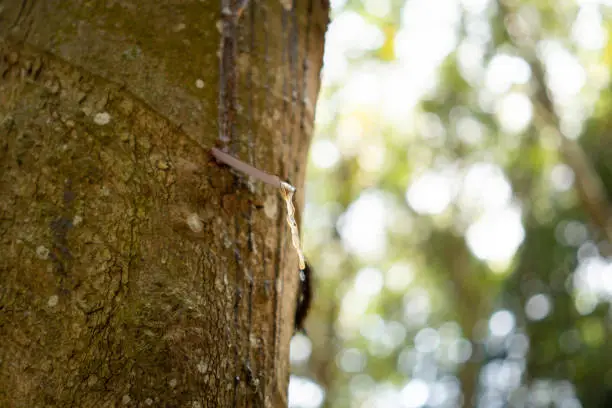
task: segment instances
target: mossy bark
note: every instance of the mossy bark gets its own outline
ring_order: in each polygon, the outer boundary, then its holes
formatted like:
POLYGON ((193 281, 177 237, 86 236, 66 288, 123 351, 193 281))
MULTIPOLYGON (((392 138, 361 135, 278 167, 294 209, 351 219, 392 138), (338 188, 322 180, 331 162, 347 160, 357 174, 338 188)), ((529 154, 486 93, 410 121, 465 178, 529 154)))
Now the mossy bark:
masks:
POLYGON ((298 263, 284 219, 284 207, 278 191, 233 173, 210 158, 209 148, 216 145, 265 171, 290 179, 301 192, 318 88, 328 4, 319 0, 286 2, 277 0, 251 1, 238 18, 235 3, 216 1, 144 1, 11 0, 0 2, 0 407, 211 406, 286 406, 289 340, 292 334, 298 263))

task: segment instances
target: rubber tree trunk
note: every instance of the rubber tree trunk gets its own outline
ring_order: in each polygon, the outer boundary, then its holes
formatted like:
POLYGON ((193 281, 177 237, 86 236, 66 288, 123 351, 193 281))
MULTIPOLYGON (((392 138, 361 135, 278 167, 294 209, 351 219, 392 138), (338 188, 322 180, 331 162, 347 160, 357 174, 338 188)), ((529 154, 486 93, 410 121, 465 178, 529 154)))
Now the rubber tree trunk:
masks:
POLYGON ((299 205, 318 89, 328 6, 323 0, 209 1, 81 0, 0 0, 0 407, 96 407, 129 406, 199 407, 286 406, 289 343, 292 332, 298 273, 297 259, 284 218, 286 214, 278 189, 255 182, 215 162, 208 150, 215 145, 261 169, 289 180, 297 187, 299 205))

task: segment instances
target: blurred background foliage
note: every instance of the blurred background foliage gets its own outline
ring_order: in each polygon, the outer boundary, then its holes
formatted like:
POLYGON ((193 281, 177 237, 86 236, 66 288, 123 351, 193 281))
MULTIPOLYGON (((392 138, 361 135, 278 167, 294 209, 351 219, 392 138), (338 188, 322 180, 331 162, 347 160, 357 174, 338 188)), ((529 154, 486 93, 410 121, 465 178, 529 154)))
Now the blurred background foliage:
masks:
POLYGON ((316 133, 310 152, 303 231, 306 251, 315 269, 315 300, 306 328, 309 336, 297 334, 292 341, 293 374, 290 384, 291 407, 612 407, 612 344, 608 345, 612 328, 612 89, 609 82, 612 65, 612 0, 334 0, 331 26, 327 35, 322 89, 318 103, 316 133))

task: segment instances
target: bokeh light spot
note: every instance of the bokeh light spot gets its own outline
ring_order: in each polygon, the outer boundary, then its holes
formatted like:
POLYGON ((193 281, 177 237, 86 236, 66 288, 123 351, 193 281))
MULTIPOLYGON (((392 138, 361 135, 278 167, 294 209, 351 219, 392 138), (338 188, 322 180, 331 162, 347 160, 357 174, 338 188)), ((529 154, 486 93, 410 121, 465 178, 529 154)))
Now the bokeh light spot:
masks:
POLYGON ((319 140, 314 143, 312 147, 311 158, 313 164, 319 168, 323 169, 327 169, 332 167, 336 165, 340 157, 340 154, 338 149, 334 143, 328 140, 319 140))
POLYGON ((323 402, 325 394, 323 389, 316 383, 306 378, 293 375, 291 375, 289 383, 288 393, 289 407, 294 408, 317 408, 321 406, 323 402))
POLYGON ((488 212, 468 228, 466 235, 468 246, 475 256, 481 259, 493 262, 506 263, 512 258, 523 241, 525 234, 521 219, 521 213, 519 209, 515 207, 509 207, 488 212))
POLYGON ((409 204, 417 213, 434 215, 442 213, 446 209, 450 203, 452 198, 451 180, 447 177, 440 174, 429 171, 423 174, 411 183, 406 194, 406 199, 409 204))
POLYGON ((530 297, 525 306, 525 310, 527 317, 531 320, 538 321, 544 319, 550 313, 551 307, 551 302, 550 298, 546 295, 541 293, 530 297))
POLYGON ((504 337, 511 333, 514 329, 515 325, 515 317, 510 311, 506 310, 499 310, 492 315, 489 321, 489 329, 492 335, 498 337, 504 337))
POLYGON ((429 389, 428 384, 424 381, 420 379, 412 379, 407 383, 401 391, 400 396, 403 407, 408 408, 418 408, 423 406, 426 404, 429 397, 429 389))

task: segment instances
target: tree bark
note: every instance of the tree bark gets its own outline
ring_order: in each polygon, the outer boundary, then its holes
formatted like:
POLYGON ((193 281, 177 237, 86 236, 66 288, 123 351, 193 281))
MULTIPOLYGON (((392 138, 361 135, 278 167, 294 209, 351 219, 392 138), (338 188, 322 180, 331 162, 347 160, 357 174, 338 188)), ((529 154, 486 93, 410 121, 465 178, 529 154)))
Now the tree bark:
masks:
POLYGON ((170 407, 239 406, 285 406, 287 398, 289 342, 292 334, 298 267, 278 190, 247 179, 212 160, 208 150, 215 145, 263 170, 289 180, 298 188, 298 208, 303 201, 302 188, 322 61, 323 39, 328 19, 328 4, 321 0, 200 1, 92 0, 0 1, 0 407, 62 407, 161 406, 170 407))

